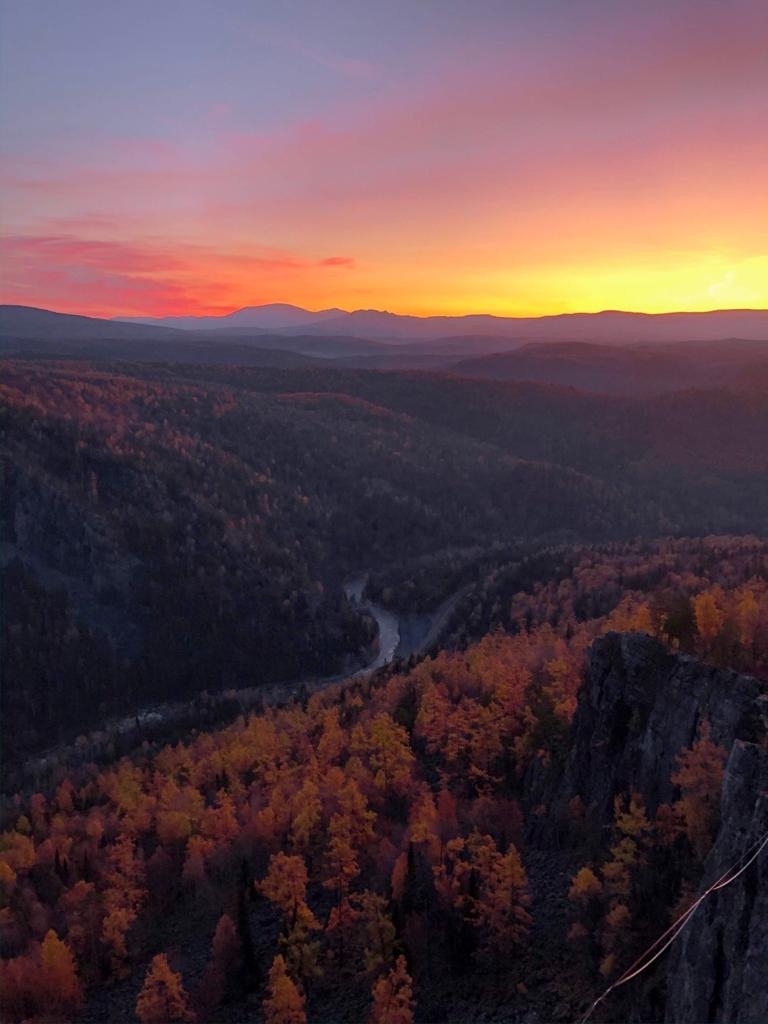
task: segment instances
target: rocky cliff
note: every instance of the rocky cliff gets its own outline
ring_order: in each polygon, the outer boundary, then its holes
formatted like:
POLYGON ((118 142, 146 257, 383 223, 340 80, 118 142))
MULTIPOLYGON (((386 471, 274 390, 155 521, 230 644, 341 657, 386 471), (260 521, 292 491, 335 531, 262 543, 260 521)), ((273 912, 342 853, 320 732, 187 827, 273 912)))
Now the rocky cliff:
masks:
MULTIPOLYGON (((699 908, 670 951, 666 1021, 680 1024, 705 1021, 762 1024, 768 1020, 768 847, 728 886, 711 894, 699 908)), ((733 745, 723 780, 720 830, 706 863, 701 891, 750 858, 746 855, 768 835, 768 751, 755 744, 737 740, 733 745)))
MULTIPOLYGON (((640 792, 652 814, 660 803, 673 801, 678 796, 670 780, 681 748, 690 746, 703 719, 710 721, 712 739, 730 751, 723 779, 720 828, 704 868, 699 892, 707 888, 768 834, 768 701, 764 685, 754 678, 703 664, 694 658, 670 652, 655 639, 639 634, 609 634, 593 643, 573 725, 570 749, 551 796, 552 822, 565 820, 569 801, 578 796, 583 802, 592 835, 599 835, 612 821, 614 796, 640 792)), ((746 1024, 768 1021, 768 846, 757 860, 731 885, 707 897, 669 952, 666 988, 666 1020, 678 1024, 737 1021, 746 1024)), ((647 1019, 637 1005, 638 1019, 647 1019)))
POLYGON ((709 720, 712 739, 729 750, 737 739, 755 742, 766 732, 760 716, 761 683, 754 678, 704 664, 691 657, 672 652, 647 635, 610 633, 593 644, 573 726, 570 752, 552 803, 556 816, 564 815, 569 801, 578 795, 587 809, 588 820, 595 830, 612 823, 614 795, 641 792, 650 812, 676 796, 671 780, 679 752, 693 743, 702 720, 709 720))

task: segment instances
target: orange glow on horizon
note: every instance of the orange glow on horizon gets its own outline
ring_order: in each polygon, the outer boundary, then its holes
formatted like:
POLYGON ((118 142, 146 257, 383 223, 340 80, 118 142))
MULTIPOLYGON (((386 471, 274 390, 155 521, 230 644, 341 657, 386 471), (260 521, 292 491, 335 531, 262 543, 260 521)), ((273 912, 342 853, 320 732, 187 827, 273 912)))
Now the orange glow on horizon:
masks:
MULTIPOLYGON (((191 77, 180 95, 175 76, 145 81, 130 47, 125 50, 122 86, 105 94, 104 105, 130 118, 122 138, 94 101, 91 77, 79 80, 79 54, 57 47, 54 57, 74 66, 55 80, 74 135, 70 139, 36 91, 5 90, 16 142, 5 146, 0 301, 100 316, 219 315, 250 305, 285 302, 308 308, 379 309, 417 316, 483 314, 526 316, 619 309, 648 313, 768 307, 768 133, 758 127, 768 119, 767 7, 747 0, 739 18, 724 4, 686 5, 675 13, 666 5, 589 5, 562 28, 566 12, 542 5, 504 5, 486 22, 467 6, 450 40, 433 38, 438 27, 428 18, 418 39, 391 39, 393 60, 412 45, 412 62, 398 71, 364 56, 312 62, 301 47, 272 61, 274 44, 249 39, 231 82, 231 57, 200 43, 220 74, 191 77), (253 45, 262 45, 265 66, 252 59, 253 45), (229 90, 224 99, 207 95, 218 87, 229 90)), ((362 5, 358 44, 369 46, 369 5, 362 5)), ((159 50, 158 68, 178 50, 174 24, 173 47, 159 50)), ((18 79, 28 73, 19 57, 18 79)))
MULTIPOLYGON (((416 316, 458 316, 485 313, 501 316, 521 317, 615 309, 648 313, 768 307, 768 256, 733 257, 714 254, 670 254, 665 261, 653 254, 632 264, 629 257, 603 263, 576 263, 475 267, 422 262, 414 269, 337 257, 303 258, 282 254, 223 256, 194 247, 89 242, 64 237, 5 240, 5 262, 35 263, 42 266, 48 309, 94 316, 222 315, 246 306, 283 302, 314 310, 336 307, 347 310, 376 309, 416 316), (74 285, 66 270, 75 260, 84 270, 82 283, 74 285)), ((30 274, 21 286, 3 289, 2 302, 40 306, 40 283, 30 274)))

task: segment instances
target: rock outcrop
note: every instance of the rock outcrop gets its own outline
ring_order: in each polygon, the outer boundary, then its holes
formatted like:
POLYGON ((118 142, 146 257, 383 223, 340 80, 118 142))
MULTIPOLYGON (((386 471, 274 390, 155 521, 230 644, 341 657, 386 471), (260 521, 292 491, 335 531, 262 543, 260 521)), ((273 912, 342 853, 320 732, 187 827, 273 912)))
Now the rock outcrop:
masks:
MULTIPOLYGON (((614 796, 640 792, 651 815, 661 803, 673 801, 678 795, 671 781, 680 750, 691 745, 703 720, 710 722, 711 738, 729 752, 722 785, 720 826, 705 866, 699 892, 703 892, 735 864, 737 870, 768 834, 768 699, 759 680, 673 653, 645 634, 611 634, 597 640, 591 649, 585 679, 573 723, 570 748, 563 771, 550 794, 550 829, 566 818, 569 802, 577 796, 583 801, 592 834, 598 835, 612 823, 614 796)), ((768 1021, 768 847, 733 883, 707 897, 670 949, 666 985, 666 1020, 672 1024, 736 1022, 751 1024, 768 1021)), ((646 1009, 637 1006, 638 1019, 647 1019, 646 1009)))
POLYGON ((757 679, 708 665, 689 656, 673 653, 648 635, 609 633, 592 644, 585 681, 573 723, 571 748, 552 802, 555 820, 566 813, 569 801, 577 796, 583 801, 591 827, 598 830, 613 822, 613 800, 617 794, 641 793, 650 812, 676 796, 671 780, 680 751, 693 743, 702 720, 709 720, 712 740, 729 750, 737 739, 756 741, 763 732, 758 699, 762 688, 757 679))
MULTIPOLYGON (((675 1024, 696 1024, 700 1022, 739 1022, 743 1024, 764 1024, 768 1019, 768 846, 732 883, 707 897, 671 949, 668 971, 666 1020, 675 1024)), ((750 858, 746 855, 768 836, 768 750, 739 740, 734 743, 723 780, 720 830, 706 863, 700 892, 718 880, 733 866, 737 869, 750 858)))

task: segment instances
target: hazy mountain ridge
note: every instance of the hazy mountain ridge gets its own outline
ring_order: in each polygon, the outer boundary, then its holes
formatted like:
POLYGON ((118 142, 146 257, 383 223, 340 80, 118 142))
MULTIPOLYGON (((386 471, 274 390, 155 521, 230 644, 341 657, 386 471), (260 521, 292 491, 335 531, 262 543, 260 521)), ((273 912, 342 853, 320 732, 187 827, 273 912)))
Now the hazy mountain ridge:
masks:
POLYGON ((116 318, 164 326, 191 326, 196 329, 228 326, 267 327, 277 329, 356 334, 382 340, 411 341, 480 333, 488 336, 524 340, 608 340, 616 343, 651 341, 666 342, 687 340, 694 337, 704 340, 734 336, 768 341, 768 310, 716 310, 704 312, 644 313, 610 310, 593 313, 571 313, 533 317, 505 317, 488 314, 471 314, 459 316, 420 316, 398 314, 377 310, 326 310, 315 313, 296 306, 270 306, 248 307, 222 317, 187 318, 116 318))
MULTIPOLYGON (((232 325, 188 330, 175 327, 74 316, 26 307, 0 306, 0 352, 20 359, 32 356, 275 367, 333 366, 350 369, 436 371, 491 380, 535 382, 615 395, 648 395, 690 388, 733 387, 747 391, 768 386, 768 328, 763 338, 690 336, 687 340, 628 342, 611 335, 612 340, 533 339, 529 333, 518 339, 484 333, 447 335, 422 340, 384 340, 363 334, 364 323, 356 334, 334 329, 338 319, 283 330, 232 325)), ((710 320, 699 320, 695 325, 700 332, 710 320)))
POLYGON ((166 325, 188 330, 231 328, 241 328, 270 330, 307 325, 335 319, 346 314, 347 311, 335 308, 317 311, 311 311, 288 303, 275 303, 263 305, 246 307, 220 316, 175 316, 160 318, 153 318, 137 316, 113 318, 119 322, 149 324, 160 326, 166 325))

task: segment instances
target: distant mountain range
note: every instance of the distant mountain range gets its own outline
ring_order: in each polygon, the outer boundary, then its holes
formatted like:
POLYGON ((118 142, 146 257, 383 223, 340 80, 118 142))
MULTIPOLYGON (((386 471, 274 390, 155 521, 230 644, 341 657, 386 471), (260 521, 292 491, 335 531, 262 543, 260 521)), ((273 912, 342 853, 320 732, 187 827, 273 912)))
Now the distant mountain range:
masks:
MULTIPOLYGON (((142 323, 122 322, 60 313, 29 307, 0 305, 0 355, 125 360, 145 362, 169 362, 279 367, 307 366, 325 361, 301 353, 296 345, 285 345, 285 338, 271 339, 267 334, 264 348, 238 336, 224 341, 225 332, 191 331, 142 323)), ((347 353, 351 340, 343 337, 341 353, 347 353)), ((321 339, 313 337, 309 341, 316 346, 321 339)))
POLYGON ((319 314, 289 306, 256 307, 222 318, 191 318, 195 324, 225 324, 215 329, 209 326, 180 328, 183 317, 148 323, 91 318, 20 306, 0 306, 0 355, 218 365, 288 369, 318 367, 361 370, 430 371, 497 381, 525 381, 615 395, 651 395, 689 388, 768 389, 768 311, 720 311, 711 313, 654 315, 607 313, 519 320, 488 317, 419 319, 383 313, 347 313, 329 309, 319 314), (388 323, 390 332, 462 329, 462 333, 423 337, 376 337, 376 324, 388 323), (483 320, 483 332, 468 333, 467 321, 483 320), (296 322, 301 317, 328 316, 325 321, 296 322), (242 326, 245 319, 259 322, 262 326, 242 326), (571 333, 567 338, 551 338, 558 331, 571 333), (508 333, 491 334, 489 325, 508 333), (292 318, 293 326, 277 326, 292 318), (349 334, 350 324, 359 330, 349 334))
POLYGON ((348 335, 397 342, 477 335, 520 342, 569 340, 618 343, 703 341, 734 337, 758 340, 768 339, 768 310, 729 310, 652 314, 612 311, 519 318, 488 315, 415 317, 374 310, 347 311, 330 309, 315 312, 285 303, 244 308, 221 317, 116 318, 120 321, 196 330, 228 329, 267 330, 291 333, 348 335))
POLYGON ((118 317, 116 321, 189 330, 246 329, 270 330, 305 327, 310 324, 318 325, 326 321, 341 319, 350 315, 346 311, 336 308, 317 311, 310 311, 291 304, 278 303, 244 308, 222 316, 149 318, 139 317, 118 317))

